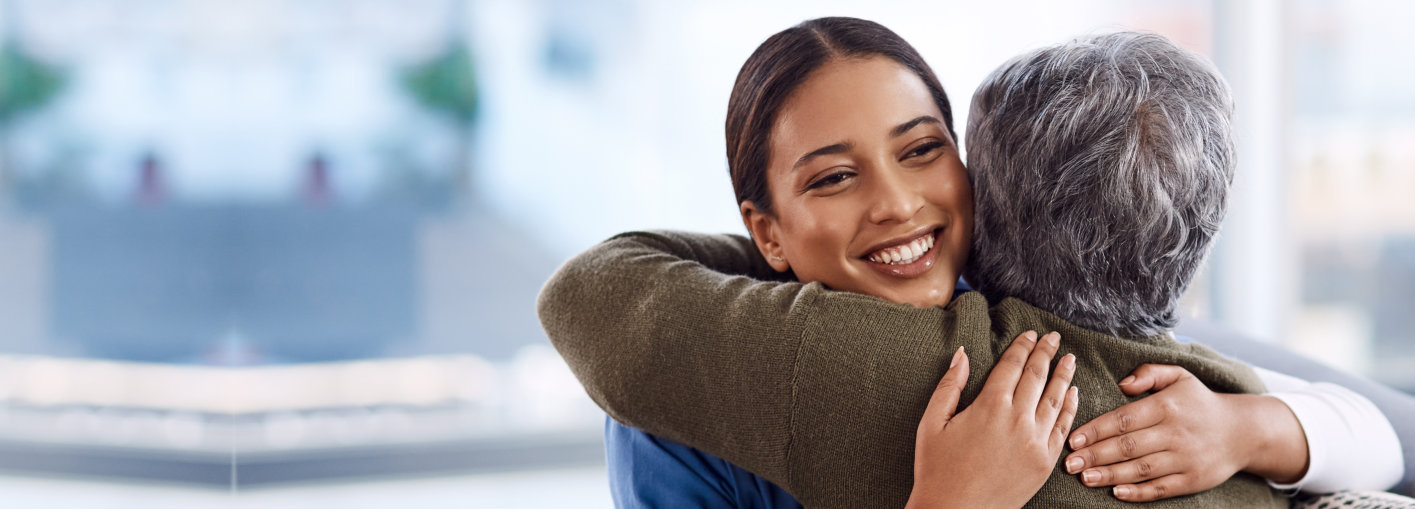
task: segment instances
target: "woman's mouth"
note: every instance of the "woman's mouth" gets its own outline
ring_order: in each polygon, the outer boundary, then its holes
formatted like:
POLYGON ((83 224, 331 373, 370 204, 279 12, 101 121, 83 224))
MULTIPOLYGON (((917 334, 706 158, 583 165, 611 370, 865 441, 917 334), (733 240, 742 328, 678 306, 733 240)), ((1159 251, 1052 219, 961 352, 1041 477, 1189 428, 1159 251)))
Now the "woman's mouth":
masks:
POLYGON ((935 240, 931 232, 905 244, 879 250, 867 256, 868 261, 892 265, 905 265, 915 262, 933 247, 935 240))
POLYGON ((938 254, 934 247, 942 228, 924 234, 914 239, 899 244, 874 251, 864 257, 871 267, 887 275, 908 278, 917 276, 929 270, 937 259, 938 254))

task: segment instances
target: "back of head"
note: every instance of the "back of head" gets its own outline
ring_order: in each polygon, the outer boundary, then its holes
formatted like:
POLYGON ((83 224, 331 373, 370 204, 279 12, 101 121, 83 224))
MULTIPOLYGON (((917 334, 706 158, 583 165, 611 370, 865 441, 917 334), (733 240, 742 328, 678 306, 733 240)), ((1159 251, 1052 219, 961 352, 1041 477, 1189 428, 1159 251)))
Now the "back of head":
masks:
POLYGON ((1177 301, 1203 261, 1224 216, 1235 160, 1231 129, 1232 103, 1227 85, 1210 63, 1158 35, 1124 32, 1083 38, 1016 57, 989 76, 975 93, 967 131, 968 165, 974 186, 976 214, 974 241, 965 279, 991 300, 1015 296, 1083 327, 1123 336, 1153 335, 1175 326, 1177 301))

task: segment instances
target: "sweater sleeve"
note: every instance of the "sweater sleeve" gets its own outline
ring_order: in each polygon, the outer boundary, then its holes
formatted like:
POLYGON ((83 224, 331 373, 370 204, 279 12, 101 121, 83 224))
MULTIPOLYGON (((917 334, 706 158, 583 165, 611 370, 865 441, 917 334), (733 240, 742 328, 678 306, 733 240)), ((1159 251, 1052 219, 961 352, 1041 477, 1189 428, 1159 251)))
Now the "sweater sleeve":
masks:
POLYGON ((567 261, 548 281, 538 297, 538 313, 546 333, 594 401, 619 422, 710 452, 788 489, 786 482, 786 460, 790 437, 794 365, 818 285, 761 281, 729 272, 769 275, 769 265, 751 259, 756 250, 748 238, 665 232, 635 232, 614 237, 567 261))
MULTIPOLYGON (((783 487, 808 505, 828 506, 839 489, 876 485, 875 480, 911 479, 913 432, 927 399, 957 346, 944 345, 952 314, 940 308, 916 308, 862 295, 827 290, 818 283, 770 282, 738 275, 775 276, 748 238, 666 232, 636 232, 615 237, 570 260, 548 281, 539 298, 539 316, 548 335, 596 403, 621 422, 717 455, 783 487), (828 467, 821 458, 849 457, 853 460, 828 467), (895 468, 866 467, 885 463, 895 468)), ((977 312, 986 313, 986 301, 976 298, 977 312)), ((973 335, 986 337, 985 327, 973 335)))

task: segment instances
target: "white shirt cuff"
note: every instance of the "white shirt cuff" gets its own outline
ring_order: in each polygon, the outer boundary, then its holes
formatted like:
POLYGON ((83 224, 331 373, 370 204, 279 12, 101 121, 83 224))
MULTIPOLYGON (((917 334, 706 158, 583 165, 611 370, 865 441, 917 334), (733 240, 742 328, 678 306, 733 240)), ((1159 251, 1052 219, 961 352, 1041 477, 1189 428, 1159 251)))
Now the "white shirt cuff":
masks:
POLYGON ((1404 470, 1400 441, 1388 420, 1368 399, 1343 387, 1328 383, 1313 383, 1260 368, 1254 368, 1271 392, 1265 394, 1284 402, 1295 415, 1305 434, 1309 455, 1307 472, 1300 480, 1290 484, 1269 483, 1276 489, 1299 490, 1311 493, 1327 493, 1342 490, 1388 490, 1401 480, 1404 470))

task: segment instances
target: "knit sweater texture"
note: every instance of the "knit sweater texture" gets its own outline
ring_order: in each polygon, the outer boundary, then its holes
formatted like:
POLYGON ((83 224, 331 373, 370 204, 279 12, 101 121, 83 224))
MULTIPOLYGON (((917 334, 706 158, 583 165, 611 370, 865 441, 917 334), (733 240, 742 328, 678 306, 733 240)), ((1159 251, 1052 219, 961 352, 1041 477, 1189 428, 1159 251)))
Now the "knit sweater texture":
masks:
MULTIPOLYGON (((911 491, 916 428, 936 385, 960 345, 968 353, 972 368, 959 410, 976 398, 991 368, 1012 340, 1026 330, 1061 333, 1059 355, 1076 354, 1075 384, 1080 392, 1077 426, 1134 399, 1120 392, 1117 382, 1145 362, 1181 365, 1218 393, 1260 393, 1264 388, 1251 369, 1195 344, 1179 343, 1168 337, 1119 338, 1079 327, 1012 297, 991 303, 975 291, 957 296, 947 307, 916 308, 861 294, 828 290, 818 283, 802 284, 772 270, 748 238, 732 235, 706 235, 677 232, 635 232, 617 236, 571 259, 552 276, 540 293, 537 309, 546 333, 595 402, 618 421, 722 457, 786 489, 808 508, 903 507, 911 491)), ((1152 503, 1156 507, 1287 507, 1287 499, 1256 476, 1240 473, 1212 490, 1152 503)), ((1123 507, 1105 488, 1088 488, 1062 467, 1063 453, 1051 475, 1027 507, 1123 507)))

